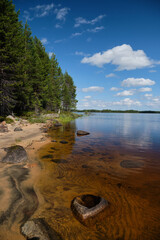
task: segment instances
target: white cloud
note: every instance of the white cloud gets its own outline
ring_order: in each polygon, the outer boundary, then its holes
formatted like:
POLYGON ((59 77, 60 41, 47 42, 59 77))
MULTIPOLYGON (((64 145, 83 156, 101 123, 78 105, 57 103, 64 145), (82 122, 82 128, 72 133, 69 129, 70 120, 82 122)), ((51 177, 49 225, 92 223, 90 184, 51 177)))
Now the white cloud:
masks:
POLYGON ((157 72, 156 70, 149 70, 150 73, 157 72))
POLYGON ((152 94, 150 94, 146 93, 144 96, 149 99, 152 97, 152 94))
POLYGON ((27 20, 25 21, 32 21, 33 19, 33 17, 30 17, 30 13, 29 12, 25 10, 23 13, 23 17, 27 20))
POLYGON ((87 29, 87 33, 88 32, 96 33, 104 29, 104 27, 102 26, 98 27, 96 27, 92 29, 87 29))
POLYGON ((65 21, 66 20, 66 16, 70 10, 70 8, 65 7, 60 9, 55 9, 55 11, 54 11, 56 14, 56 19, 61 21, 65 21))
POLYGON ((135 90, 124 90, 124 91, 117 93, 116 96, 130 96, 134 94, 135 90))
POLYGON ((49 52, 48 54, 50 58, 51 58, 51 57, 53 53, 54 52, 49 52))
POLYGON ((57 23, 55 26, 55 28, 62 28, 62 25, 57 23))
POLYGON ((158 110, 160 109, 160 96, 156 97, 148 97, 149 102, 146 104, 148 106, 154 108, 158 110))
POLYGON ((89 91, 94 92, 102 92, 104 89, 104 87, 94 86, 93 86, 86 88, 82 88, 82 91, 85 92, 91 92, 89 91))
POLYGON ((47 38, 42 38, 41 40, 42 44, 47 44, 48 42, 47 38))
POLYGON ((141 102, 140 102, 136 100, 131 100, 130 98, 126 98, 120 101, 117 101, 109 102, 97 99, 86 99, 84 102, 84 99, 80 100, 82 101, 78 103, 78 108, 83 109, 83 108, 94 109, 108 109, 112 108, 119 109, 126 109, 127 107, 133 109, 135 106, 136 108, 142 105, 141 102))
POLYGON ((152 91, 152 88, 146 87, 142 88, 141 88, 137 91, 142 92, 148 92, 152 91))
POLYGON ((117 91, 121 90, 121 88, 113 87, 109 89, 111 90, 109 91, 117 91))
POLYGON ((113 77, 115 77, 117 76, 113 73, 111 73, 105 76, 107 78, 113 77))
POLYGON ((80 36, 85 32, 75 32, 77 33, 72 33, 71 37, 73 38, 74 37, 80 36))
POLYGON ((90 97, 92 96, 86 96, 83 98, 88 99, 92 98, 90 97))
POLYGON ((89 56, 91 54, 87 54, 83 52, 79 52, 77 51, 76 50, 75 55, 82 56, 89 56))
POLYGON ((86 20, 85 18, 81 17, 79 17, 75 19, 75 23, 74 27, 79 27, 81 25, 85 25, 83 24, 87 25, 88 24, 93 25, 98 22, 106 16, 104 15, 100 15, 94 19, 90 20, 86 20))
POLYGON ((35 11, 34 12, 35 17, 39 17, 37 18, 42 17, 49 15, 49 14, 52 10, 54 8, 54 4, 52 3, 50 4, 37 5, 36 7, 30 8, 31 11, 35 11))
POLYGON ((155 84, 155 81, 149 79, 139 78, 128 78, 124 80, 123 80, 121 85, 125 87, 129 87, 142 86, 150 86, 155 84))
POLYGON ((118 66, 117 70, 119 71, 124 70, 132 70, 147 67, 149 67, 153 65, 154 61, 149 59, 146 55, 143 50, 140 50, 134 51, 130 45, 124 44, 123 45, 114 47, 114 48, 108 50, 101 53, 102 52, 97 53, 90 57, 84 57, 81 62, 82 63, 86 63, 99 67, 103 67, 104 64, 108 64, 110 63, 118 66))
POLYGON ((115 102, 112 102, 112 105, 126 106, 130 107, 131 106, 141 106, 141 102, 140 102, 136 100, 135 101, 129 98, 125 98, 125 99, 115 102))
POLYGON ((88 42, 91 42, 92 39, 89 37, 89 39, 88 37, 86 41, 88 42))
POLYGON ((55 40, 54 43, 60 43, 65 41, 67 39, 58 39, 60 40, 55 40))

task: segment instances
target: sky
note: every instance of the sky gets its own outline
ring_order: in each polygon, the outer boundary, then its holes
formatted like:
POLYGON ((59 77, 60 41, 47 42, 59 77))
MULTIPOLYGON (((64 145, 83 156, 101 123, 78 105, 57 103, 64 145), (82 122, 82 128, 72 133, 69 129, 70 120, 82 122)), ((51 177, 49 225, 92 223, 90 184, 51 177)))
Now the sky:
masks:
POLYGON ((101 109, 124 110, 132 109, 139 110, 160 110, 160 0, 83 0, 79 1, 71 0, 12 0, 15 5, 16 11, 20 10, 19 18, 24 24, 26 19, 32 31, 32 35, 36 36, 40 39, 49 55, 55 54, 61 67, 63 72, 67 71, 72 78, 77 88, 77 109, 101 109))

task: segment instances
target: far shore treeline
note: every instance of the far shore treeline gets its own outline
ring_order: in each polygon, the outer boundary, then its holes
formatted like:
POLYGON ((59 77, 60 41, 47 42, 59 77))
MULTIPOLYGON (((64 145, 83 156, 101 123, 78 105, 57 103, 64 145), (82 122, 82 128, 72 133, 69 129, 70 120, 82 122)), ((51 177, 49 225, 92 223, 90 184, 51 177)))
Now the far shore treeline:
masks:
POLYGON ((22 23, 18 18, 19 12, 16 12, 11 0, 1 0, 0 3, 0 116, 5 116, 13 112, 19 115, 29 111, 34 111, 37 113, 43 110, 52 111, 56 112, 60 110, 69 111, 76 108, 76 88, 72 78, 67 72, 63 73, 54 53, 50 58, 41 42, 37 37, 33 37, 30 29, 26 21, 24 27, 22 23))
POLYGON ((83 112, 88 113, 92 112, 105 113, 149 113, 153 114, 154 113, 159 113, 160 115, 160 111, 152 111, 150 110, 146 111, 148 110, 144 111, 132 110, 117 110, 105 109, 101 110, 91 109, 86 110, 87 109, 83 110, 76 110, 76 112, 83 112))

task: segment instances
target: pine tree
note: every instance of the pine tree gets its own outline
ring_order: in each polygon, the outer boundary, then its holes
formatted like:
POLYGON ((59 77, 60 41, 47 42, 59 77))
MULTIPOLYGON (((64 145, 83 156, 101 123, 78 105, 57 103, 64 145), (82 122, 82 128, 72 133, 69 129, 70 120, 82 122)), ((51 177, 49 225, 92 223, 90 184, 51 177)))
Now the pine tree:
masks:
POLYGON ((72 77, 66 72, 65 71, 64 78, 62 93, 62 100, 63 98, 62 102, 63 110, 66 111, 70 111, 70 110, 75 108, 76 106, 77 101, 76 98, 76 88, 73 81, 72 77))
POLYGON ((18 68, 18 64, 21 58, 22 50, 22 26, 21 22, 18 21, 18 14, 20 13, 16 13, 15 10, 14 6, 11 1, 5 0, 1 0, 0 3, 0 115, 5 115, 11 113, 12 110, 15 105, 16 101, 15 92, 17 81, 19 76, 17 74, 18 68))
POLYGON ((50 68, 49 82, 48 87, 48 98, 47 109, 57 112, 61 107, 61 94, 62 82, 63 76, 62 71, 56 58, 55 54, 52 54, 52 56, 50 62, 51 63, 50 68))

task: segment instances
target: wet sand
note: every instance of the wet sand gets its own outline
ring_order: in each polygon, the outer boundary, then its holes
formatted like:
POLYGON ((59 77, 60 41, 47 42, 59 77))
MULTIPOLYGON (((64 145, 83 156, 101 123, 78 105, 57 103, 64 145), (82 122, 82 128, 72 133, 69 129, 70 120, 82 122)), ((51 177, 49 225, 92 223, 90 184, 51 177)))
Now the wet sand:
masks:
POLYGON ((0 140, 0 159, 2 159, 5 155, 4 147, 8 147, 17 144, 23 146, 27 152, 28 156, 28 160, 26 163, 12 164, 0 163, 0 240, 18 240, 25 239, 20 232, 20 225, 27 221, 33 214, 38 208, 41 197, 36 187, 36 183, 39 175, 41 171, 41 167, 36 155, 38 149, 45 144, 50 141, 41 131, 40 129, 44 124, 28 124, 27 126, 23 126, 23 131, 19 132, 14 132, 14 127, 10 126, 8 133, 1 133, 0 140))

